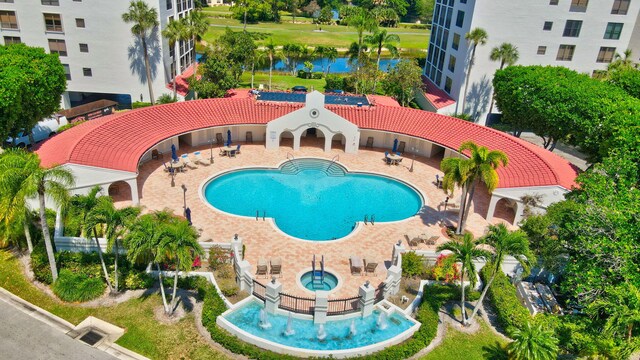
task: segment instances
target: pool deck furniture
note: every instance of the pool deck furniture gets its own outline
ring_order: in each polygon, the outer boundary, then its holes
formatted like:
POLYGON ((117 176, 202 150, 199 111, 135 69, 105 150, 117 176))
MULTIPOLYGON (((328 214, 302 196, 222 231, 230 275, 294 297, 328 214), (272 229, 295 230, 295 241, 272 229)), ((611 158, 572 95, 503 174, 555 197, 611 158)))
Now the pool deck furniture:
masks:
POLYGON ((365 266, 364 271, 365 269, 365 275, 369 273, 373 274, 375 277, 375 272, 378 265, 378 263, 376 262, 367 262, 366 259, 364 261, 366 265, 365 266))
POLYGON ((441 236, 438 236, 434 235, 423 241, 425 244, 426 245, 435 245, 437 241, 440 237, 441 236))
POLYGON ((219 144, 224 144, 224 141, 222 133, 216 133, 216 142, 219 144))
POLYGON ((350 263, 351 271, 352 275, 357 274, 362 275, 363 271, 363 262, 361 258, 356 256, 351 256, 350 259, 350 263))
POLYGON ((206 159, 203 158, 201 152, 199 151, 197 151, 193 153, 194 157, 194 163, 200 164, 203 165, 210 165, 210 160, 206 159))
POLYGON ((188 167, 192 169, 193 169, 197 168, 191 160, 189 159, 188 154, 184 154, 181 156, 181 160, 184 164, 184 166, 188 167))
POLYGON ((373 148, 373 146, 374 138, 370 136, 371 137, 368 137, 365 147, 368 148, 373 148))
POLYGON ((171 166, 175 169, 179 171, 183 171, 186 164, 182 158, 177 159, 179 160, 173 161, 171 162, 171 166))
POLYGON ((270 260, 270 274, 273 275, 277 275, 282 276, 282 271, 281 258, 277 257, 270 260))
POLYGON ((230 152, 237 149, 236 147, 232 146, 223 146, 220 151, 222 156, 230 156, 230 152))
POLYGON ((402 161, 403 157, 397 154, 390 154, 386 157, 391 161, 389 163, 393 165, 397 165, 402 161))
POLYGON ((159 160, 163 158, 163 153, 157 150, 158 149, 153 149, 151 155, 152 159, 157 160, 159 160))
POLYGON ((262 258, 260 258, 258 259, 256 275, 262 275, 266 277, 267 277, 268 269, 268 267, 266 259, 262 258))

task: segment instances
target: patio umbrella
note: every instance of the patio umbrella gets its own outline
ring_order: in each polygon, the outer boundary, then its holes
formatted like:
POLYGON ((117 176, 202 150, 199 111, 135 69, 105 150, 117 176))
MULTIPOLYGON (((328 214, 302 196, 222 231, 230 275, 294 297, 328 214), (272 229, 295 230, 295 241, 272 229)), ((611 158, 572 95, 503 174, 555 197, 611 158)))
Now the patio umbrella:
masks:
POLYGON ((230 146, 231 144, 231 132, 229 129, 227 132, 227 142, 226 146, 230 146))
POLYGON ((177 151, 175 146, 173 143, 171 146, 171 156, 173 161, 176 162, 178 161, 177 151))
POLYGON ((393 144, 392 153, 396 153, 398 144, 398 139, 395 139, 393 144))
POLYGON ((191 217, 191 211, 189 207, 188 206, 185 210, 185 216, 190 225, 192 224, 191 217))

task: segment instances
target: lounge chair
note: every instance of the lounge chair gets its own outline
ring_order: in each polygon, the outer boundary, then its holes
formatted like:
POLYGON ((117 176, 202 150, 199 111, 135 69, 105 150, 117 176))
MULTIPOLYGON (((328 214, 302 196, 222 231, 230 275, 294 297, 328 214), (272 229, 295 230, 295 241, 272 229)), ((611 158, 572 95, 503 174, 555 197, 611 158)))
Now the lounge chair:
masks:
POLYGON ((246 143, 253 143, 252 133, 251 131, 247 131, 246 134, 246 143))
POLYGON ((362 275, 363 266, 363 262, 362 261, 359 257, 355 256, 351 256, 350 259, 350 266, 352 275, 357 274, 362 275))
POLYGON ((373 148, 373 146, 374 138, 372 137, 368 137, 367 140, 365 147, 366 148, 373 148))
POLYGON ((260 258, 258 259, 257 270, 256 275, 263 275, 266 277, 267 277, 268 267, 267 262, 264 258, 260 258))
POLYGON ((270 274, 273 275, 277 275, 282 276, 282 270, 281 259, 278 257, 270 260, 270 274))
POLYGON ((198 168, 191 162, 191 161, 188 156, 188 154, 183 154, 181 157, 182 161, 184 164, 186 166, 192 169, 198 168))
POLYGON ((216 133, 216 142, 219 144, 224 145, 224 141, 222 133, 216 133))
POLYGON ((389 158, 389 152, 385 152, 385 161, 387 165, 390 165, 392 162, 391 158, 389 158))
POLYGON ((404 141, 400 141, 398 146, 397 150, 399 153, 403 153, 405 151, 406 143, 404 141))
POLYGON ((424 239, 424 243, 427 245, 435 245, 437 241, 440 237, 438 236, 432 236, 425 240, 424 239))
POLYGON ((210 165, 210 160, 206 159, 203 158, 201 152, 199 151, 195 152, 194 153, 194 163, 200 164, 203 165, 210 165))
POLYGON ((405 239, 406 239, 408 244, 410 248, 414 248, 417 247, 420 241, 421 240, 417 237, 411 237, 408 235, 404 235, 405 239))
POLYGON ((378 263, 376 262, 367 262, 365 259, 365 276, 367 273, 371 273, 375 275, 376 267, 377 269, 378 263))
POLYGON ((162 159, 163 157, 163 153, 157 150, 158 149, 153 149, 151 155, 152 159, 157 160, 162 159))

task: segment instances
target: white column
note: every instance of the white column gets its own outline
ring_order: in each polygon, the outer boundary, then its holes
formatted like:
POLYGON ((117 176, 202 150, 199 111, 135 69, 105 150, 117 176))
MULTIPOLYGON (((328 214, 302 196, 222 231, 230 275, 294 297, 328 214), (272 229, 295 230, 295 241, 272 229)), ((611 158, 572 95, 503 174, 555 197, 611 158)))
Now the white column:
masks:
POLYGON ((314 311, 314 324, 323 324, 327 322, 328 298, 329 292, 320 290, 316 291, 316 295, 314 311))
POLYGON ((486 217, 487 222, 491 222, 493 218, 495 211, 495 209, 497 202, 502 198, 494 194, 492 194, 489 205, 486 217))
POLYGON ((523 217, 524 206, 521 202, 517 201, 515 201, 515 213, 514 222, 513 224, 515 225, 522 221, 523 217))
POLYGON ((134 205, 139 205, 139 196, 137 184, 137 179, 129 179, 131 180, 126 180, 126 183, 130 186, 131 192, 131 196, 133 204, 134 205))
POLYGON ((324 151, 326 152, 330 152, 331 150, 332 141, 333 137, 334 134, 329 132, 326 133, 324 138, 325 140, 324 147, 324 151))
POLYGON ((282 290, 282 284, 274 277, 271 281, 266 284, 265 295, 265 311, 272 314, 276 312, 280 304, 280 293, 282 290))
POLYGON ((369 281, 359 287, 359 294, 360 298, 359 303, 359 307, 361 311, 362 317, 366 317, 372 313, 375 301, 375 288, 371 285, 369 281))

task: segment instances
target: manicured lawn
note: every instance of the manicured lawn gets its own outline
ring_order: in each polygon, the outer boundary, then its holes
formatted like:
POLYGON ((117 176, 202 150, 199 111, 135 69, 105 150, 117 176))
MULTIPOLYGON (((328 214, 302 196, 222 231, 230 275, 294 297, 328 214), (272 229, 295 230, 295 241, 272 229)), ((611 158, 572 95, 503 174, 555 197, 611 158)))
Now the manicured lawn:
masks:
MULTIPOLYGON (((296 18, 297 23, 293 24, 284 19, 281 24, 269 23, 247 24, 247 31, 260 34, 261 40, 257 41, 258 45, 263 45, 271 37, 276 44, 295 43, 304 44, 314 47, 320 45, 331 46, 346 50, 352 42, 357 41, 357 34, 352 27, 334 25, 330 26, 322 25, 323 32, 316 32, 317 26, 310 23, 300 24, 296 18)), ((400 38, 400 48, 404 51, 408 50, 424 52, 428 46, 430 31, 422 29, 387 28, 388 32, 397 34, 400 38)), ((216 18, 210 17, 210 30, 202 38, 207 42, 212 42, 222 34, 227 26, 236 31, 242 30, 243 24, 237 20, 225 18, 216 18)))
POLYGON ((446 336, 443 342, 421 360, 433 360, 464 359, 468 360, 481 359, 500 359, 500 352, 498 345, 502 346, 506 344, 504 340, 493 333, 485 323, 481 321, 481 328, 476 334, 467 334, 457 331, 450 327, 447 330, 446 336))
MULTIPOLYGON (((272 77, 272 90, 290 90, 293 86, 300 85, 307 87, 310 92, 312 87, 315 90, 322 92, 324 91, 325 83, 325 79, 304 79, 289 75, 274 74, 272 77)), ((268 88, 269 78, 268 73, 259 73, 257 72, 255 76, 254 87, 258 88, 259 84, 263 84, 266 91, 268 88)), ((251 76, 250 72, 245 72, 242 76, 239 86, 241 88, 251 88, 251 76)))
POLYGON ((33 286, 22 274, 19 262, 8 252, 0 249, 0 286, 20 297, 72 323, 76 324, 91 315, 126 329, 125 334, 116 342, 120 345, 153 359, 225 359, 223 355, 211 348, 200 336, 195 326, 193 315, 189 315, 175 324, 171 325, 162 324, 155 320, 153 312, 154 308, 161 306, 161 299, 158 294, 131 300, 116 306, 91 309, 62 303, 49 297, 33 286))

